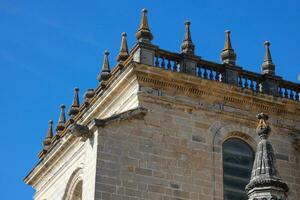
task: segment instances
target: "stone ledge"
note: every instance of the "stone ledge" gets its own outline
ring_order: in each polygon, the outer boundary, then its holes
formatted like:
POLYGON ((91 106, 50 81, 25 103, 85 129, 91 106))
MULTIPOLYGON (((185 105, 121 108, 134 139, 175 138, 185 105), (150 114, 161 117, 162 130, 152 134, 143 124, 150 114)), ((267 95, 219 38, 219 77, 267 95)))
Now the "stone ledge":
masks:
POLYGON ((146 108, 141 107, 137 107, 137 108, 126 111, 122 113, 117 114, 107 118, 103 119, 94 119, 92 123, 94 125, 97 127, 103 127, 109 124, 116 122, 118 122, 130 119, 136 119, 143 118, 148 111, 146 108))

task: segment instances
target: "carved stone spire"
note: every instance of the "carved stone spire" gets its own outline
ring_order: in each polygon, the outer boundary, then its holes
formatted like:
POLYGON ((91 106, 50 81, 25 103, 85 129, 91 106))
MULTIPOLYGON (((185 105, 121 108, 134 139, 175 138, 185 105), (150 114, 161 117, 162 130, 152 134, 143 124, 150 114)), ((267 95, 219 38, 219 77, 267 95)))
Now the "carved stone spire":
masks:
POLYGON ((106 50, 105 49, 104 55, 104 59, 102 67, 102 71, 101 72, 98 76, 97 78, 100 83, 101 81, 101 86, 103 89, 106 85, 106 82, 110 77, 111 76, 109 62, 108 58, 109 52, 106 50))
POLYGON ((275 66, 272 60, 270 49, 270 43, 271 42, 267 41, 264 43, 265 49, 265 54, 264 61, 262 65, 262 73, 264 74, 275 75, 275 66))
POLYGON ((127 35, 124 31, 122 34, 122 38, 120 50, 119 55, 117 57, 117 61, 122 63, 123 62, 129 57, 128 48, 127 41, 126 37, 127 35))
POLYGON ((184 53, 194 55, 195 46, 192 41, 190 29, 190 23, 191 25, 190 21, 186 21, 185 24, 185 34, 184 39, 181 45, 181 52, 184 53))
POLYGON ((251 177, 250 183, 246 186, 246 190, 249 200, 259 200, 263 199, 268 200, 276 200, 274 199, 286 200, 287 196, 288 188, 287 184, 281 181, 280 177, 276 168, 276 159, 274 153, 273 148, 271 144, 268 140, 269 134, 271 130, 269 126, 266 122, 269 117, 265 114, 261 113, 257 115, 259 122, 256 131, 260 138, 260 142, 258 143, 254 162, 251 177))
POLYGON ((65 115, 65 105, 63 104, 59 107, 61 108, 59 118, 58 123, 56 127, 56 130, 59 132, 63 131, 65 127, 66 118, 65 115))
POLYGON ((142 17, 141 21, 140 26, 137 33, 136 34, 136 38, 137 38, 139 42, 151 43, 151 41, 153 38, 153 36, 151 32, 148 24, 147 15, 147 9, 143 8, 145 9, 142 9, 142 17))
POLYGON ((71 107, 69 111, 69 115, 72 117, 73 117, 77 114, 79 113, 79 105, 80 107, 79 98, 78 92, 79 94, 79 88, 75 87, 77 88, 74 88, 74 94, 73 101, 71 107))
POLYGON ((226 31, 225 32, 225 43, 224 48, 221 53, 221 58, 222 62, 228 64, 235 65, 236 61, 236 54, 235 54, 231 44, 230 33, 232 33, 228 30, 226 31))
POLYGON ((51 141, 53 137, 53 130, 52 128, 53 122, 54 121, 50 120, 49 121, 48 131, 46 136, 43 142, 44 149, 47 150, 48 150, 49 147, 51 143, 51 141))

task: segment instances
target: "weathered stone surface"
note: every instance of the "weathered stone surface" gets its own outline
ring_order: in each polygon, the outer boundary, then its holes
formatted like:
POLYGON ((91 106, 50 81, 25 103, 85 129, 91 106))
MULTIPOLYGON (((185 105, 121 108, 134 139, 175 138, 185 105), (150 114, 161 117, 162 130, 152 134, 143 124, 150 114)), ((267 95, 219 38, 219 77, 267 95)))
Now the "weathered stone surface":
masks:
POLYGON ((255 132, 256 122, 255 115, 259 112, 267 112, 270 117, 270 125, 273 131, 270 140, 278 157, 277 167, 282 179, 290 187, 289 200, 300 200, 300 155, 294 147, 299 137, 299 111, 294 108, 300 105, 295 102, 276 99, 267 95, 254 95, 225 84, 202 79, 182 73, 175 73, 135 63, 124 68, 124 72, 118 76, 114 82, 109 84, 110 89, 96 100, 77 123, 88 127, 93 134, 84 141, 70 134, 66 134, 25 180, 36 189, 35 199, 40 200, 62 199, 66 190, 72 173, 78 168, 82 168, 83 184, 83 199, 128 199, 191 200, 213 199, 218 200, 223 200, 223 172, 222 145, 225 140, 232 137, 239 138, 248 143, 254 150, 259 140, 255 132), (140 115, 127 115, 130 111, 141 107, 147 110, 140 115), (98 122, 94 123, 95 117, 98 122))

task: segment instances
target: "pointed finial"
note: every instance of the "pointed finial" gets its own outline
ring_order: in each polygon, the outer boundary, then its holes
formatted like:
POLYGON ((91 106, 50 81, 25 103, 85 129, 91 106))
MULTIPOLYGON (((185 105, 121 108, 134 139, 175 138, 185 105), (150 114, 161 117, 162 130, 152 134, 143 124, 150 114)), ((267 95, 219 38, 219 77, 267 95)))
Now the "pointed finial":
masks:
POLYGON ((232 48, 230 37, 231 30, 230 32, 230 30, 226 30, 225 33, 225 37, 226 35, 225 40, 224 50, 231 50, 232 48))
POLYGON ((225 41, 224 48, 221 53, 221 58, 222 62, 228 64, 235 65, 236 61, 236 54, 235 54, 231 44, 230 33, 232 33, 228 30, 226 30, 225 33, 225 41))
POLYGON ((190 23, 191 25, 190 21, 186 21, 185 24, 185 34, 184 39, 181 45, 181 52, 184 53, 193 55, 194 54, 195 46, 192 41, 190 29, 190 23))
POLYGON ((46 151, 49 147, 51 143, 51 139, 53 138, 53 128, 52 130, 53 121, 51 120, 49 120, 48 131, 46 136, 43 142, 44 149, 46 149, 46 151))
POLYGON ((56 130, 59 132, 63 131, 65 127, 66 118, 65 115, 65 105, 63 104, 60 106, 61 110, 60 108, 60 113, 58 123, 56 127, 56 130))
POLYGON ((79 94, 79 88, 75 87, 77 88, 74 88, 74 94, 73 101, 71 107, 69 111, 69 115, 72 117, 79 113, 79 105, 80 107, 79 98, 78 92, 79 94))
POLYGON ((106 86, 106 82, 110 77, 111 76, 109 62, 108 58, 109 52, 106 50, 105 49, 104 55, 104 59, 102 67, 102 70, 100 74, 99 74, 97 78, 100 83, 101 81, 101 86, 104 87, 106 86))
POLYGON ((123 62, 129 57, 127 42, 126 36, 128 35, 124 32, 122 34, 122 38, 120 50, 119 55, 117 57, 117 61, 122 63, 123 62))
POLYGON ((264 61, 262 65, 262 73, 264 74, 275 75, 275 66, 272 60, 270 49, 270 43, 269 41, 265 41, 264 45, 265 47, 265 54, 264 61))
POLYGON ((151 41, 153 38, 153 36, 151 32, 148 24, 147 15, 147 9, 143 8, 145 9, 142 9, 142 17, 141 21, 140 26, 137 33, 136 34, 136 38, 137 38, 139 42, 151 43, 151 41))
POLYGON ((280 199, 285 200, 289 189, 286 183, 282 181, 276 168, 276 159, 272 145, 270 141, 268 141, 268 137, 271 130, 269 126, 266 122, 269 116, 263 113, 259 113, 257 117, 259 121, 256 131, 260 137, 260 141, 258 142, 252 169, 250 182, 247 184, 245 189, 249 199, 270 199, 269 197, 273 197, 271 199, 280 199))

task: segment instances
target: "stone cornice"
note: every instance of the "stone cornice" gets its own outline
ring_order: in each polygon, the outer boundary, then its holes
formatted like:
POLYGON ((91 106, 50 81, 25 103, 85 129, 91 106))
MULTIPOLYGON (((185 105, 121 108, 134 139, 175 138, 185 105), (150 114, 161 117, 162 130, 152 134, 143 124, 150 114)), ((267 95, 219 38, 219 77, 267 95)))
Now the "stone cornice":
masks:
POLYGON ((183 73, 167 71, 162 69, 144 65, 136 64, 135 69, 139 83, 139 84, 168 91, 172 91, 183 95, 195 97, 200 97, 201 99, 205 99, 211 102, 218 102, 227 105, 234 105, 235 107, 258 112, 265 112, 285 116, 285 118, 292 118, 291 116, 300 114, 299 102, 291 100, 264 94, 254 92, 250 90, 219 82, 204 79, 188 75, 183 73))

